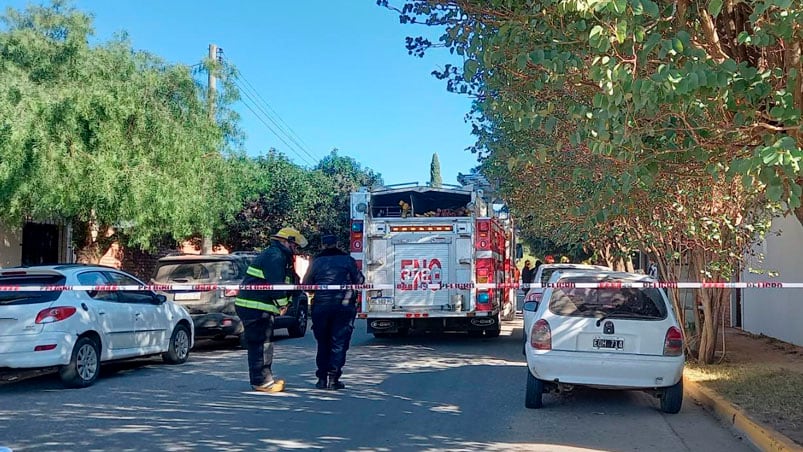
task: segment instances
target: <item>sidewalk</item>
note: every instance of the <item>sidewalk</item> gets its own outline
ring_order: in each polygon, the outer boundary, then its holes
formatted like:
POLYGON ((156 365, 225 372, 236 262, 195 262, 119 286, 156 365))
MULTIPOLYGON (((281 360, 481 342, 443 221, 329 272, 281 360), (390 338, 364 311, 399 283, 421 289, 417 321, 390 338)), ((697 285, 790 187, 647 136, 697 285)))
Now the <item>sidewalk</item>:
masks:
MULTIPOLYGON (((803 451, 803 413, 798 409, 762 398, 769 391, 773 391, 773 382, 769 379, 764 380, 759 377, 764 374, 791 375, 803 381, 803 348, 767 337, 754 335, 735 328, 726 328, 725 333, 725 357, 722 363, 708 368, 716 371, 720 365, 724 369, 740 369, 740 378, 747 378, 750 383, 739 387, 736 393, 732 392, 733 383, 723 382, 701 378, 698 372, 687 370, 684 386, 688 395, 721 419, 723 423, 730 425, 745 436, 747 440, 763 451, 803 451), (743 403, 750 406, 740 406, 739 400, 757 401, 765 403, 743 403), (751 381, 751 371, 760 378, 751 381)), ((791 401, 803 400, 803 387, 797 387, 794 393, 782 394, 791 401)))

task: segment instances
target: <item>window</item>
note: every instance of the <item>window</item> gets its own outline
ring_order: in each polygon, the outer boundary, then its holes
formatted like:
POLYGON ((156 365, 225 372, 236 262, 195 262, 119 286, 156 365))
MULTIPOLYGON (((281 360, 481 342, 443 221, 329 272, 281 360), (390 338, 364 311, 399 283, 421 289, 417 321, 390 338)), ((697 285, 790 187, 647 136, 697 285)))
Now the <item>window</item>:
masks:
MULTIPOLYGON (((81 273, 76 277, 81 285, 87 285, 94 286, 109 285, 109 282, 102 272, 94 271, 81 273)), ((90 290, 85 293, 92 298, 98 300, 115 302, 119 300, 116 291, 100 290, 90 290)))

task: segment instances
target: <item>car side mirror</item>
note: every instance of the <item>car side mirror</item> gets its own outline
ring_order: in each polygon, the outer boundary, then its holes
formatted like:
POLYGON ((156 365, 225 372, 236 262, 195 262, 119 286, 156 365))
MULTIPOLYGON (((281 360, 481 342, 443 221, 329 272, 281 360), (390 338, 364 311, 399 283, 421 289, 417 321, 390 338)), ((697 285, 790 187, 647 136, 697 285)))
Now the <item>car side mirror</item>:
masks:
POLYGON ((522 309, 525 311, 535 312, 538 309, 539 303, 534 301, 529 301, 524 303, 522 309))
POLYGON ((167 299, 167 297, 163 294, 155 294, 154 303, 157 304, 162 304, 166 303, 167 299))

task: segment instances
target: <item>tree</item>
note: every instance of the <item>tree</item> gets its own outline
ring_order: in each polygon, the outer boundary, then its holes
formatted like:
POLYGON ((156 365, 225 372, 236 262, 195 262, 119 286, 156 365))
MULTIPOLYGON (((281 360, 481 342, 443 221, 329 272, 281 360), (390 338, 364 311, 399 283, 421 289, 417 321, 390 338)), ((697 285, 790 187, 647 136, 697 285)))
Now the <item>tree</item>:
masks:
POLYGON ((440 187, 442 184, 442 179, 441 175, 439 158, 437 153, 433 153, 430 168, 430 186, 435 187, 440 187))
POLYGON ((373 187, 381 184, 381 176, 369 169, 363 169, 353 158, 342 156, 335 149, 312 169, 305 169, 291 162, 286 156, 272 149, 266 156, 255 159, 243 158, 238 163, 246 200, 240 212, 226 223, 226 230, 220 234, 221 241, 233 249, 247 250, 264 247, 269 241, 269 236, 282 227, 292 225, 305 234, 310 241, 310 251, 318 248, 321 231, 337 235, 343 243, 348 243, 350 210, 350 193, 361 187, 373 187))
MULTIPOLYGON (((729 280, 749 243, 766 228, 773 202, 783 201, 790 209, 800 207, 800 113, 801 109, 800 46, 800 7, 768 1, 734 5, 716 1, 707 4, 605 1, 597 2, 453 1, 407 1, 401 9, 379 2, 400 12, 403 23, 421 22, 447 27, 440 44, 465 57, 463 68, 448 66, 436 75, 448 81, 448 89, 476 96, 473 113, 474 130, 479 138, 475 149, 502 178, 542 182, 540 195, 533 196, 548 213, 528 203, 519 185, 507 184, 508 195, 518 195, 520 216, 536 211, 532 225, 549 218, 557 243, 566 239, 557 234, 572 234, 597 248, 623 254, 639 248, 660 257, 667 268, 677 265, 691 268, 691 277, 700 280, 729 280), (550 178, 538 177, 555 169, 550 178)), ((726 291, 699 291, 704 313, 699 339, 699 358, 706 363, 713 359, 718 317, 726 291)), ((408 39, 408 51, 420 55, 433 44, 425 39, 408 39)))
MULTIPOLYGON (((222 90, 217 108, 219 121, 209 117, 208 100, 187 66, 169 64, 146 52, 135 51, 124 36, 92 47, 87 40, 93 32, 91 17, 55 0, 50 7, 32 6, 23 11, 8 9, 2 19, 5 26, 0 32, 0 196, 3 200, 2 219, 12 225, 26 219, 62 218, 97 224, 101 231, 113 226, 128 238, 128 244, 147 248, 166 234, 180 239, 195 233, 210 233, 224 213, 240 204, 229 170, 228 146, 236 141, 235 119, 225 105, 237 92, 222 90)), ((91 249, 94 245, 90 237, 76 237, 78 248, 91 249)))

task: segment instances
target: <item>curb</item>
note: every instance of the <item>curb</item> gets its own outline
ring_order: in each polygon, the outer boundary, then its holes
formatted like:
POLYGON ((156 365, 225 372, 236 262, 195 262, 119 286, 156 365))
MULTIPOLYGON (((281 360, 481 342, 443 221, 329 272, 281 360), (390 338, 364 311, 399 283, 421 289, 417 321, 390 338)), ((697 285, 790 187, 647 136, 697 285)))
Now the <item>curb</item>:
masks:
POLYGON ((745 436, 758 450, 769 452, 803 452, 803 447, 797 444, 789 438, 766 425, 750 418, 745 411, 732 404, 719 395, 697 383, 684 378, 684 386, 687 392, 703 406, 714 414, 725 423, 730 425, 745 436))

